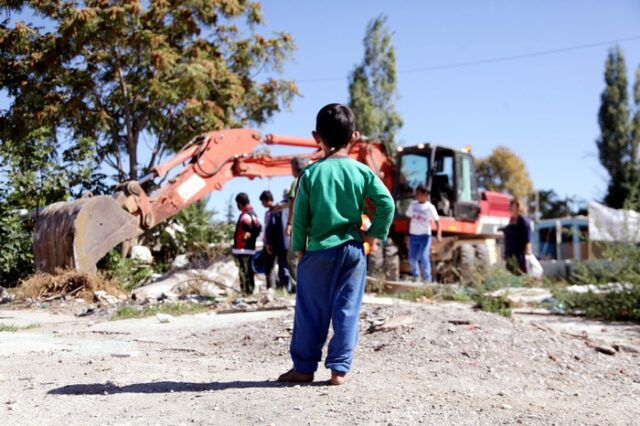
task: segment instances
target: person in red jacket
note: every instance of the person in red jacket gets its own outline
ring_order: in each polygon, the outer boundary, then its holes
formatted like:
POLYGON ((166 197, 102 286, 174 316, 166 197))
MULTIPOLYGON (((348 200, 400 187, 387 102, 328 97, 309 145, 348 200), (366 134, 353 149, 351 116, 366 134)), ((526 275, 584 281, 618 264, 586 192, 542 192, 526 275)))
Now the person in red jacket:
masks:
POLYGON ((241 212, 238 218, 234 235, 234 240, 232 250, 236 264, 239 269, 240 286, 243 293, 252 295, 255 287, 254 280, 254 273, 251 265, 253 257, 256 252, 255 247, 257 238, 261 230, 261 225, 246 193, 242 192, 236 196, 237 207, 241 212))

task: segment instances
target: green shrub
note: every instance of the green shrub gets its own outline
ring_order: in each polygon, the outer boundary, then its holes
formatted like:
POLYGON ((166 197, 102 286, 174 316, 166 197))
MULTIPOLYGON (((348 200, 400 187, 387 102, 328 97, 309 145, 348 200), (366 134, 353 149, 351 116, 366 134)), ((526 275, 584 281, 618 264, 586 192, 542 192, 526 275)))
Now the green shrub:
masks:
POLYGON ((102 273, 105 278, 117 284, 125 290, 131 290, 148 282, 154 272, 153 268, 149 265, 143 263, 135 259, 123 258, 117 248, 108 253, 101 263, 105 266, 102 273))
POLYGON ((31 228, 15 212, 11 212, 4 206, 0 206, 0 234, 3 240, 0 246, 0 285, 7 287, 13 287, 17 285, 20 280, 33 273, 34 267, 31 228))

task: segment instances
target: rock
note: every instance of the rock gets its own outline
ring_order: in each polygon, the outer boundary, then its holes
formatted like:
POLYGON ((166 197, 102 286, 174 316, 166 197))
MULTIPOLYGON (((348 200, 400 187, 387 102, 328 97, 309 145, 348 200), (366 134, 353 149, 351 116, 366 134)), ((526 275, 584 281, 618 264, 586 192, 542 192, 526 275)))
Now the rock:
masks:
POLYGON ((170 315, 161 313, 157 313, 159 314, 156 314, 156 319, 161 323, 170 323, 174 321, 174 317, 170 315))
POLYGON ((95 305, 92 304, 82 308, 73 314, 77 317, 85 317, 95 313, 96 309, 95 305))
POLYGON ((148 264, 153 263, 153 257, 151 251, 148 247, 140 245, 136 245, 131 248, 131 252, 130 257, 143 263, 148 264))
POLYGON ((176 256, 172 262, 172 269, 179 269, 187 267, 189 264, 189 260, 188 255, 184 254, 181 254, 176 256))
POLYGON ((389 331, 405 326, 412 324, 414 320, 413 316, 409 315, 402 315, 382 321, 376 320, 372 321, 368 331, 370 333, 378 331, 389 331))
POLYGON ((617 353, 616 349, 608 345, 602 344, 596 344, 591 346, 598 352, 609 355, 613 355, 617 353))

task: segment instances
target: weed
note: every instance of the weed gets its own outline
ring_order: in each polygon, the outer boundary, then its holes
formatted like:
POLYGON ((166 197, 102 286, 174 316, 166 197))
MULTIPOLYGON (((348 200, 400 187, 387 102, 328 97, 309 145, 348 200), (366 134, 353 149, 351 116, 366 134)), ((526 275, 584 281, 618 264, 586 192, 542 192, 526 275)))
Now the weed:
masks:
POLYGON ((205 305, 194 303, 166 303, 163 304, 141 307, 125 305, 120 306, 110 319, 112 321, 135 318, 141 318, 155 315, 159 313, 168 314, 174 316, 197 313, 209 310, 209 307, 205 305))
POLYGON ((404 300, 415 301, 421 298, 432 298, 436 293, 434 289, 426 288, 420 288, 418 289, 414 289, 398 292, 393 295, 400 299, 404 300))
POLYGON ((473 298, 476 302, 476 308, 481 309, 479 310, 490 312, 497 313, 505 317, 510 318, 512 313, 511 311, 509 302, 505 298, 501 297, 490 297, 482 295, 478 295, 473 298))
POLYGON ((13 324, 0 324, 0 332, 16 332, 22 330, 28 330, 37 328, 41 327, 39 323, 32 323, 25 326, 17 326, 13 324))

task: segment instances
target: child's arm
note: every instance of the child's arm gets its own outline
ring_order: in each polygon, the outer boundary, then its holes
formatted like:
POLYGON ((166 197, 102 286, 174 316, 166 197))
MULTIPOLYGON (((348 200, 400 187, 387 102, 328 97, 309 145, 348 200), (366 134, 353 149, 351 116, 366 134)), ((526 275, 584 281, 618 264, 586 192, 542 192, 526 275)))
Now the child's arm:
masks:
POLYGON ((430 203, 429 204, 429 208, 432 216, 436 224, 436 237, 438 241, 442 241, 442 231, 440 223, 440 218, 434 205, 430 203))
POLYGON ((389 192, 380 179, 371 172, 367 188, 367 195, 375 207, 375 214, 371 226, 367 232, 367 236, 383 241, 386 240, 389 229, 394 216, 395 208, 394 202, 389 192))
POLYGON ((413 212, 413 202, 411 202, 408 207, 405 213, 405 217, 406 216, 410 218, 412 216, 413 212))
POLYGON ((438 218, 436 221, 435 220, 437 230, 436 235, 437 241, 442 241, 442 235, 440 221, 438 218))
POLYGON ((300 177, 301 180, 297 192, 294 205, 294 210, 292 226, 292 236, 291 249, 299 254, 304 253, 306 250, 309 228, 310 213, 309 200, 309 191, 306 184, 306 180, 300 177))

